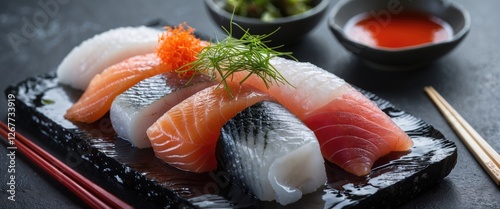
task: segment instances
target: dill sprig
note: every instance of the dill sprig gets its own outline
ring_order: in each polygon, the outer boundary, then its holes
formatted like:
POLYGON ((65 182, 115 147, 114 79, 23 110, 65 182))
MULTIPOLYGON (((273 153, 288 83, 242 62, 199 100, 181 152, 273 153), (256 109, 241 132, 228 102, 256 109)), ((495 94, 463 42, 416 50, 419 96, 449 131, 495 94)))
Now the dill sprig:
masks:
POLYGON ((253 73, 261 78, 267 88, 273 85, 286 84, 291 85, 279 72, 270 62, 273 57, 286 56, 295 60, 291 52, 279 52, 275 50, 282 46, 274 47, 268 47, 266 39, 274 33, 263 35, 251 35, 248 29, 246 30, 231 21, 230 27, 229 31, 223 28, 228 35, 226 38, 203 48, 197 56, 198 59, 186 65, 187 67, 177 71, 180 73, 184 73, 188 71, 194 71, 194 73, 201 73, 209 75, 214 79, 219 78, 220 80, 218 87, 223 86, 226 91, 232 96, 227 82, 232 80, 232 75, 238 72, 245 71, 249 72, 248 76, 241 80, 240 84, 247 80, 253 73), (233 24, 243 31, 244 35, 238 39, 232 37, 232 26, 233 24))

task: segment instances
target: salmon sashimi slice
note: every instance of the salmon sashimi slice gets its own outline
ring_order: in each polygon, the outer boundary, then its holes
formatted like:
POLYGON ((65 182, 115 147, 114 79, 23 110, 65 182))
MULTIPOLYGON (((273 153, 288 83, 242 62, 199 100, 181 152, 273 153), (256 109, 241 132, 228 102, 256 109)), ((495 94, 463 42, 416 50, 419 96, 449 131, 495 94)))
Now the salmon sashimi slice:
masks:
POLYGON ((114 65, 108 68, 98 75, 94 76, 86 90, 80 98, 73 106, 69 108, 64 116, 68 120, 80 122, 91 123, 96 121, 106 114, 110 108, 114 98, 139 82, 147 78, 163 73, 172 71, 173 69, 167 65, 163 65, 157 55, 153 53, 149 54, 136 56, 114 65))
POLYGON ((238 72, 233 75, 232 81, 238 82, 247 79, 245 83, 269 94, 304 122, 316 135, 320 144, 322 153, 325 159, 338 165, 349 172, 359 176, 368 174, 376 160, 392 151, 408 151, 413 145, 413 140, 399 127, 374 103, 342 79, 312 64, 294 61, 282 58, 272 58, 271 63, 290 84, 271 85, 268 89, 260 78, 254 75, 248 76, 248 72, 238 72))
POLYGON ((258 102, 266 100, 274 100, 270 96, 252 87, 228 81, 228 85, 231 95, 222 87, 212 86, 200 91, 172 108, 162 116, 147 130, 147 134, 150 140, 156 156, 173 166, 182 170, 200 173, 215 170, 217 167, 215 152, 216 143, 223 125, 238 113, 250 106, 258 102))

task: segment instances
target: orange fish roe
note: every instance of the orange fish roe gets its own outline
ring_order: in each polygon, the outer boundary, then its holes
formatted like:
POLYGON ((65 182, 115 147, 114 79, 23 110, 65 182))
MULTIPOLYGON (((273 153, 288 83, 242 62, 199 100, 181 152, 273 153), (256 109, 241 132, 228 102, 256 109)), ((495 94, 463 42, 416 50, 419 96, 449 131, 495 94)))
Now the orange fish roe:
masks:
POLYGON ((183 23, 174 28, 168 26, 164 28, 168 30, 160 35, 158 40, 159 44, 157 48, 157 55, 161 60, 161 64, 168 65, 181 74, 179 76, 192 75, 193 71, 185 71, 190 67, 185 65, 193 62, 197 60, 197 56, 204 47, 199 39, 194 36, 194 29, 185 23, 183 23))

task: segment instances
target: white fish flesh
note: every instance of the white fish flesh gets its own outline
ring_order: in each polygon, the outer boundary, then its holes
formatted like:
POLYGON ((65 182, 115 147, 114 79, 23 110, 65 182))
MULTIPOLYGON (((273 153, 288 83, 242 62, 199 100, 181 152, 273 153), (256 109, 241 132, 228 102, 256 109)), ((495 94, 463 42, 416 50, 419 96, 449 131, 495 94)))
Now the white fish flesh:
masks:
POLYGON ((60 83, 65 84, 77 89, 85 90, 94 76, 100 73, 105 69, 110 66, 131 57, 154 52, 158 42, 158 36, 162 31, 144 26, 138 27, 123 27, 109 30, 84 41, 78 46, 72 49, 70 53, 65 57, 58 67, 57 72, 57 76, 60 83))
POLYGON ((309 129, 298 119, 281 105, 273 102, 265 101, 256 104, 246 109, 233 118, 223 127, 217 146, 217 156, 219 168, 228 173, 232 182, 246 188, 260 200, 269 201, 275 200, 282 205, 287 205, 300 199, 304 194, 313 192, 326 183, 326 174, 324 162, 317 140, 313 132, 309 129))
POLYGON ((197 75, 192 78, 190 77, 180 78, 177 73, 173 72, 151 77, 140 82, 118 96, 114 99, 110 111, 110 119, 113 127, 119 137, 128 141, 134 146, 138 148, 145 148, 152 147, 147 135, 146 131, 157 119, 171 108, 188 97, 201 90, 214 84, 207 76, 201 75, 197 75))

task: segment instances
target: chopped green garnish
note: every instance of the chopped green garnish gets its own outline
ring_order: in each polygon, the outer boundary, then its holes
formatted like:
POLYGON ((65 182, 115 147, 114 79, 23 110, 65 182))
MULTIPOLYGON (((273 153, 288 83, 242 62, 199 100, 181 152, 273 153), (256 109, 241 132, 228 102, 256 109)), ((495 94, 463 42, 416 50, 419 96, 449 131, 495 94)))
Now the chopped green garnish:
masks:
POLYGON ((271 21, 277 18, 295 15, 303 13, 312 8, 312 0, 226 0, 224 9, 229 12, 234 11, 234 14, 242 16, 255 18, 259 18, 264 21, 271 21))

